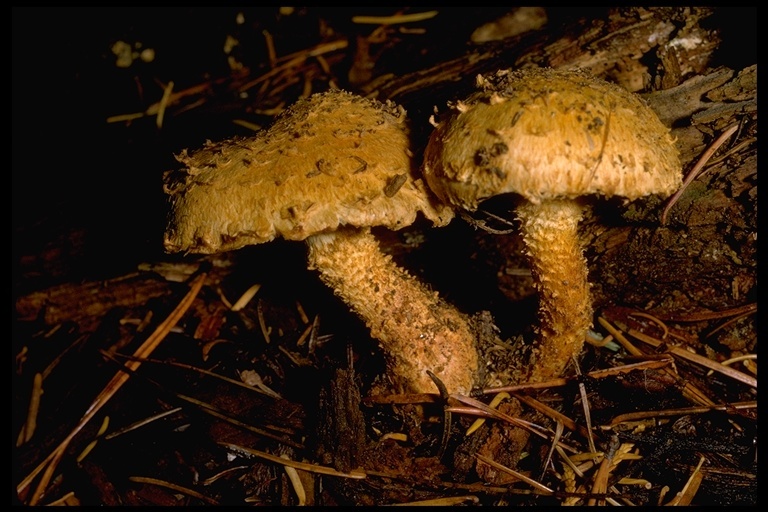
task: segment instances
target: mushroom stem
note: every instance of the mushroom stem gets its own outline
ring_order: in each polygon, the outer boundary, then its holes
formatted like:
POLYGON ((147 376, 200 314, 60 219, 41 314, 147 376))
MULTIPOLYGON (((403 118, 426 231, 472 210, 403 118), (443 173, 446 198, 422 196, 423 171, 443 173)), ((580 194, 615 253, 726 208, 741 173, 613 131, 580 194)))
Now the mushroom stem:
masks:
POLYGON ((588 268, 578 236, 578 225, 582 217, 582 208, 576 201, 567 199, 542 200, 539 204, 527 202, 519 206, 516 211, 527 248, 532 271, 539 296, 539 326, 537 343, 529 371, 529 381, 538 382, 560 376, 573 357, 580 353, 588 330, 592 324, 593 311, 588 280, 588 268))
POLYGON ((430 370, 439 377, 450 391, 467 394, 471 391, 479 367, 474 335, 470 319, 396 264, 389 255, 382 252, 374 235, 367 228, 314 235, 307 238, 309 267, 319 271, 321 280, 331 288, 365 322, 373 337, 379 341, 388 358, 389 369, 398 391, 421 393, 434 393, 436 389, 426 370, 430 370))

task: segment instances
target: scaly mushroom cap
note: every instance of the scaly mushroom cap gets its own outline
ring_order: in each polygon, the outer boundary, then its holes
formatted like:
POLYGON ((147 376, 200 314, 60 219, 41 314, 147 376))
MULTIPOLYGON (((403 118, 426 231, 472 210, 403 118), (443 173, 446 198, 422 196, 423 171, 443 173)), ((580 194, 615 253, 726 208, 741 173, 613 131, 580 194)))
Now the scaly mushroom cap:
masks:
POLYGON ((535 203, 552 198, 571 198, 592 194, 608 196, 618 195, 631 200, 650 194, 668 196, 681 185, 679 156, 668 129, 639 97, 616 85, 595 78, 583 72, 535 69, 515 71, 504 70, 478 79, 479 90, 455 105, 447 120, 441 121, 433 132, 425 152, 424 175, 431 189, 444 201, 474 211, 481 201, 498 194, 514 192, 535 203))
POLYGON ((314 234, 331 231, 341 226, 368 227, 381 225, 395 230, 412 224, 420 212, 436 225, 446 225, 453 216, 452 210, 433 201, 423 181, 414 177, 405 112, 401 107, 374 101, 342 91, 329 91, 299 101, 282 114, 271 127, 253 137, 219 143, 208 142, 202 149, 189 153, 185 150, 177 158, 185 168, 165 174, 165 190, 170 198, 171 210, 163 244, 168 252, 214 253, 270 241, 279 236, 291 240, 303 240, 314 234))

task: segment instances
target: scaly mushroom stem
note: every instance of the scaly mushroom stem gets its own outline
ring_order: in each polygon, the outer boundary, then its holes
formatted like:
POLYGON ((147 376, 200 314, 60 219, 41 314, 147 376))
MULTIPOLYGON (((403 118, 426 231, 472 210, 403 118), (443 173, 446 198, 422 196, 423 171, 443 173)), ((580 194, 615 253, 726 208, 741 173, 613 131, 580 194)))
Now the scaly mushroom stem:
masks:
POLYGON ((430 370, 441 379, 449 391, 467 394, 472 390, 478 368, 478 359, 475 344, 475 336, 468 318, 399 266, 380 250, 378 242, 368 229, 360 230, 341 230, 333 233, 313 235, 306 240, 309 247, 309 267, 319 271, 321 279, 366 323, 373 337, 379 341, 388 358, 389 369, 401 391, 420 393, 435 393, 436 387, 426 372, 430 370))
POLYGON ((588 268, 578 236, 578 225, 582 217, 582 208, 573 199, 542 200, 538 205, 528 201, 517 208, 516 213, 522 224, 522 231, 539 297, 539 327, 537 344, 530 369, 529 379, 533 382, 539 382, 560 376, 572 358, 580 353, 588 330, 591 326, 593 313, 588 280, 588 268))

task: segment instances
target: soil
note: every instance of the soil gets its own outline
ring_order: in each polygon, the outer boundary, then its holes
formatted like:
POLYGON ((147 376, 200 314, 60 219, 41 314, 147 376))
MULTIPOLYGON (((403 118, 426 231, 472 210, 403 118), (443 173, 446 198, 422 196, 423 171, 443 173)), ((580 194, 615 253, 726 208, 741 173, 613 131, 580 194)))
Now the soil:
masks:
POLYGON ((757 121, 756 8, 716 7, 547 9, 378 7, 372 8, 37 8, 13 8, 12 79, 12 333, 13 373, 12 410, 14 503, 106 505, 371 505, 422 502, 446 505, 666 504, 753 505, 757 503, 757 121), (595 306, 594 338, 561 381, 534 388, 512 388, 515 366, 537 330, 537 297, 513 215, 500 203, 487 206, 496 217, 459 215, 441 230, 421 222, 397 232, 375 230, 385 252, 476 321, 489 378, 471 394, 386 395, 385 358, 366 328, 306 266, 305 245, 280 240, 219 255, 165 254, 161 248, 167 210, 161 176, 179 164, 173 156, 209 141, 249 136, 302 96, 334 87, 405 106, 412 124, 413 151, 417 162, 432 128, 429 117, 472 91, 476 74, 526 66, 579 67, 640 94, 673 131, 685 174, 698 172, 677 197, 636 200, 588 199, 581 227, 595 306), (231 306, 256 284, 259 290, 241 309, 231 306), (157 348, 130 359, 143 342, 157 338, 157 348), (479 415, 487 419, 472 435, 465 432, 479 415), (496 413, 487 404, 500 393, 502 400, 496 413))

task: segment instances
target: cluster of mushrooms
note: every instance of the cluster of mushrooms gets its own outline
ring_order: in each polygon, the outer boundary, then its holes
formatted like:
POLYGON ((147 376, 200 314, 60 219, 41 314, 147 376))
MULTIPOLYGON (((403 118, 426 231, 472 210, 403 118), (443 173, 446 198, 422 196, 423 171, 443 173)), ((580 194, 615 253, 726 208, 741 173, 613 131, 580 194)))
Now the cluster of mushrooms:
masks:
POLYGON ((477 78, 477 90, 464 100, 456 102, 430 135, 421 167, 413 161, 405 109, 338 90, 315 94, 284 111, 269 128, 249 138, 213 143, 176 157, 184 167, 165 174, 165 188, 171 206, 164 242, 167 252, 216 253, 281 238, 306 242, 309 266, 366 324, 388 359, 388 376, 396 392, 431 393, 437 390, 428 372, 438 377, 449 391, 467 394, 483 383, 476 334, 469 316, 457 309, 383 253, 371 228, 378 225, 396 230, 410 225, 421 215, 437 227, 449 224, 457 210, 475 211, 484 200, 499 195, 508 195, 520 224, 539 297, 539 320, 532 360, 519 362, 528 381, 542 381, 561 375, 573 358, 579 355, 593 318, 587 267, 578 235, 582 195, 619 196, 632 200, 648 194, 671 195, 681 184, 679 157, 668 129, 639 97, 618 86, 577 71, 536 69, 515 71, 505 70, 477 78))

